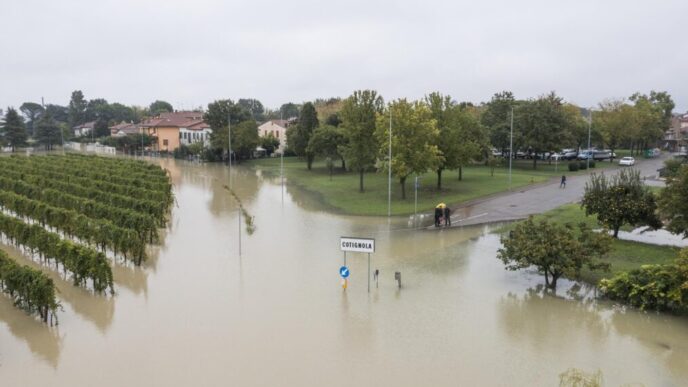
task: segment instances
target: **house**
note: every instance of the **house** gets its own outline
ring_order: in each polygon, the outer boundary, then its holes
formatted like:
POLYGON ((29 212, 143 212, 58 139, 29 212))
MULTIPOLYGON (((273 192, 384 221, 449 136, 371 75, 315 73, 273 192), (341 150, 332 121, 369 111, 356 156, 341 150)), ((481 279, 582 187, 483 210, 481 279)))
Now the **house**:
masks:
POLYGON ((287 144, 286 130, 289 125, 289 121, 285 120, 270 120, 258 126, 258 132, 261 137, 270 135, 271 134, 279 140, 280 144, 276 152, 280 153, 286 148, 287 144))
POLYGON ((206 122, 202 120, 198 121, 199 120, 187 123, 185 127, 180 127, 180 143, 185 145, 189 145, 193 143, 202 143, 204 147, 210 147, 210 137, 212 130, 206 122))
POLYGON ((664 139, 666 143, 664 146, 672 150, 676 151, 683 147, 685 147, 688 141, 688 113, 684 114, 672 115, 670 127, 665 134, 664 139))
POLYGON ((73 127, 72 129, 75 137, 79 137, 84 136, 93 132, 95 128, 96 121, 92 121, 73 127))
POLYGON ((132 135, 141 133, 141 130, 137 124, 132 123, 120 122, 122 123, 109 127, 112 136, 121 137, 128 135, 132 135))
POLYGON ((209 140, 209 128, 204 127, 203 113, 194 111, 184 111, 180 112, 162 113, 159 116, 145 120, 139 126, 145 134, 158 138, 153 144, 153 150, 168 152, 172 152, 180 146, 182 138, 182 133, 187 133, 186 136, 190 133, 201 133, 206 134, 209 140))

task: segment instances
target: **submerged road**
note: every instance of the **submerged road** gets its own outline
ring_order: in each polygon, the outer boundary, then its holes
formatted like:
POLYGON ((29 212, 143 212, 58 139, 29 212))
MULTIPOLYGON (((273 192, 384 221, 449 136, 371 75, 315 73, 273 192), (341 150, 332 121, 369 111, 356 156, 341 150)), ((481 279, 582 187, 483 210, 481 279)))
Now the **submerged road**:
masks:
MULTIPOLYGON (((584 188, 590 174, 597 171, 592 169, 590 173, 567 177, 566 189, 559 188, 560 181, 559 177, 553 178, 546 183, 523 188, 487 198, 469 202, 452 209, 452 227, 457 227, 523 219, 529 216, 551 210, 563 205, 580 201, 584 193, 584 188)), ((665 154, 656 159, 638 160, 634 168, 638 169, 648 185, 663 186, 663 181, 657 180, 658 172, 669 155, 665 154)), ((617 173, 622 168, 617 166, 603 171, 609 175, 617 173)), ((433 225, 429 229, 436 229, 433 225)))

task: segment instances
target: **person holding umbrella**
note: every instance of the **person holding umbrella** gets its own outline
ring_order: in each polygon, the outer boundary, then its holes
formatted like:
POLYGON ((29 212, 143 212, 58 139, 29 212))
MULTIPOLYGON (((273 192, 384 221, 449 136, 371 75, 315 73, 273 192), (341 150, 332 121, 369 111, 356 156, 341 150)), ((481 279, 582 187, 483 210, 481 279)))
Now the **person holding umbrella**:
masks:
POLYGON ((435 227, 439 227, 441 224, 443 216, 444 216, 446 205, 445 203, 440 203, 436 206, 435 211, 435 227))

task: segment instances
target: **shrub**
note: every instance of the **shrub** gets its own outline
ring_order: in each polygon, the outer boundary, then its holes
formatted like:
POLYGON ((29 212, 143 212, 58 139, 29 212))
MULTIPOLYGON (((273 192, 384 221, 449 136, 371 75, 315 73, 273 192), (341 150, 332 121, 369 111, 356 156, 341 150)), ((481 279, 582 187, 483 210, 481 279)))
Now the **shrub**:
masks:
POLYGON ((588 166, 587 161, 580 161, 579 164, 579 169, 582 170, 586 170, 588 166))
POLYGON ((591 160, 590 160, 589 164, 589 168, 595 168, 596 166, 595 161, 591 160))
POLYGON ((579 170, 579 164, 576 162, 572 162, 568 164, 568 167, 569 171, 574 172, 579 170))

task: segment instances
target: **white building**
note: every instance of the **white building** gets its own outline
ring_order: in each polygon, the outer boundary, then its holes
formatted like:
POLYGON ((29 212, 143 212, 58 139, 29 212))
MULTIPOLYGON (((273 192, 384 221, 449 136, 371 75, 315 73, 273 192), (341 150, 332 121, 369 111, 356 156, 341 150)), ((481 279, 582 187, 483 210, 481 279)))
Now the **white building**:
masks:
POLYGON ((202 142, 204 147, 210 146, 210 137, 212 130, 208 124, 201 120, 200 120, 179 128, 180 144, 187 145, 187 146, 193 143, 202 142))
POLYGON ((279 140, 280 144, 276 152, 281 152, 285 149, 287 145, 287 141, 286 132, 288 125, 288 120, 271 120, 264 123, 258 127, 258 132, 261 137, 270 135, 271 134, 277 139, 279 140))
POLYGON ((96 121, 92 121, 74 127, 72 128, 75 137, 79 137, 83 136, 88 135, 94 130, 96 121))

